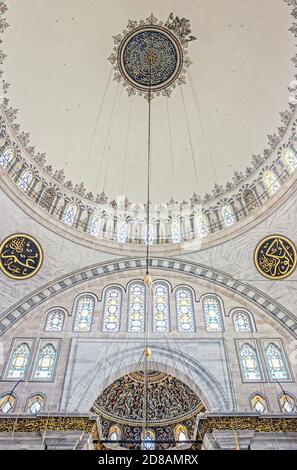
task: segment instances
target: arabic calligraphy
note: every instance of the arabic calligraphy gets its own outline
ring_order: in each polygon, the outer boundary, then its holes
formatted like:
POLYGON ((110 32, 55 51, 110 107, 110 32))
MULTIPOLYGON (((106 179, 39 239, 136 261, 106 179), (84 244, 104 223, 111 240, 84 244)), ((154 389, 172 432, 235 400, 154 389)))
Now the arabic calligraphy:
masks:
POLYGON ((297 262, 296 249, 293 243, 285 237, 278 235, 273 235, 266 238, 259 243, 255 251, 254 260, 257 270, 264 276, 270 279, 275 279, 275 280, 284 278, 290 275, 294 271, 297 262))
POLYGON ((38 242, 33 238, 27 235, 21 234, 14 234, 5 239, 2 243, 0 249, 0 267, 6 275, 14 279, 26 279, 36 274, 41 267, 43 255, 42 250, 38 242))

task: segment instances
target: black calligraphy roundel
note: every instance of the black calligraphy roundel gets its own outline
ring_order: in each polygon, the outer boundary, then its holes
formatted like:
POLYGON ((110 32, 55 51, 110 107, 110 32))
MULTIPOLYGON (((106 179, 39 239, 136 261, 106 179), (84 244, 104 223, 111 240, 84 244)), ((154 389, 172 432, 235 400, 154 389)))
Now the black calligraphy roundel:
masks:
POLYGON ((36 274, 41 267, 43 256, 42 250, 38 242, 30 236, 23 234, 15 234, 8 237, 1 243, 0 250, 0 267, 5 274, 11 278, 16 279, 26 279, 36 274))
POLYGON ((293 243, 286 237, 279 235, 272 235, 262 240, 258 245, 255 251, 254 258, 255 266, 260 273, 267 278, 275 280, 284 278, 292 274, 296 266, 297 260, 296 249, 293 243))

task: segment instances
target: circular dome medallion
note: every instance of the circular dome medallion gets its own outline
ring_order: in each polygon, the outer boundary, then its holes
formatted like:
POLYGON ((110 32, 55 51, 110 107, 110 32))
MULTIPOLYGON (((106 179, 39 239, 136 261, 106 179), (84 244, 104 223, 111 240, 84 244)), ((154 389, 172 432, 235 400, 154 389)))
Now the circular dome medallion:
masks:
POLYGON ((159 91, 171 85, 177 78, 180 73, 183 64, 181 47, 176 37, 168 31, 156 26, 140 27, 125 37, 120 46, 119 51, 118 60, 119 68, 126 81, 133 87, 143 91, 159 91))
POLYGON ((278 235, 272 235, 267 237, 260 242, 257 247, 254 254, 254 260, 256 268, 264 277, 275 280, 281 279, 289 276, 296 269, 297 258, 296 249, 293 243, 286 237, 278 235))
POLYGON ((23 234, 14 234, 5 239, 0 246, 0 267, 7 276, 14 279, 26 279, 36 274, 39 270, 41 266, 43 257, 42 250, 38 242, 30 236, 23 234))

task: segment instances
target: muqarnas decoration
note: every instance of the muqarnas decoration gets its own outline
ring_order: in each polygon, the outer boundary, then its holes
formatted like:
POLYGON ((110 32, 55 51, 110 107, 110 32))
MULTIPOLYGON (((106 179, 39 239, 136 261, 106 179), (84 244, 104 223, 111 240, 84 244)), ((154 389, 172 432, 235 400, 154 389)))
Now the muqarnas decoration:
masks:
POLYGON ((168 97, 176 86, 185 84, 185 72, 192 62, 188 55, 188 44, 197 38, 191 35, 190 21, 188 19, 176 17, 171 13, 165 23, 156 19, 153 14, 144 21, 135 21, 129 20, 126 30, 121 34, 114 36, 114 49, 109 59, 114 69, 114 80, 122 83, 126 88, 129 96, 137 93, 144 96, 148 100, 161 94, 168 97))
POLYGON ((23 234, 15 234, 6 238, 2 243, 0 247, 0 269, 10 278, 21 280, 31 277, 37 273, 42 265, 43 255, 41 247, 37 241, 31 236, 23 234))
POLYGON ((295 245, 287 238, 280 235, 272 235, 267 237, 260 242, 257 247, 254 254, 254 261, 257 269, 265 278, 276 280, 285 278, 292 274, 296 267, 297 259, 295 245))

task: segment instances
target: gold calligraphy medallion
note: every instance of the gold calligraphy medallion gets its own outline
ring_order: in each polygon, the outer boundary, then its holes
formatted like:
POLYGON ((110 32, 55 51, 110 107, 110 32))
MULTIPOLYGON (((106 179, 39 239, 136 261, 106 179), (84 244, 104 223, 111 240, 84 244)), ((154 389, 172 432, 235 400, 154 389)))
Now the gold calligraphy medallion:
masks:
POLYGON ((297 259, 296 249, 293 243, 286 237, 279 235, 272 235, 267 237, 260 242, 257 247, 254 254, 254 262, 257 269, 260 273, 267 278, 276 280, 285 278, 292 274, 296 267, 297 259))
POLYGON ((5 239, 1 244, 0 249, 0 269, 10 278, 21 280, 26 279, 36 274, 39 270, 41 266, 43 258, 43 255, 41 247, 37 241, 29 235, 23 234, 13 234, 5 239))

